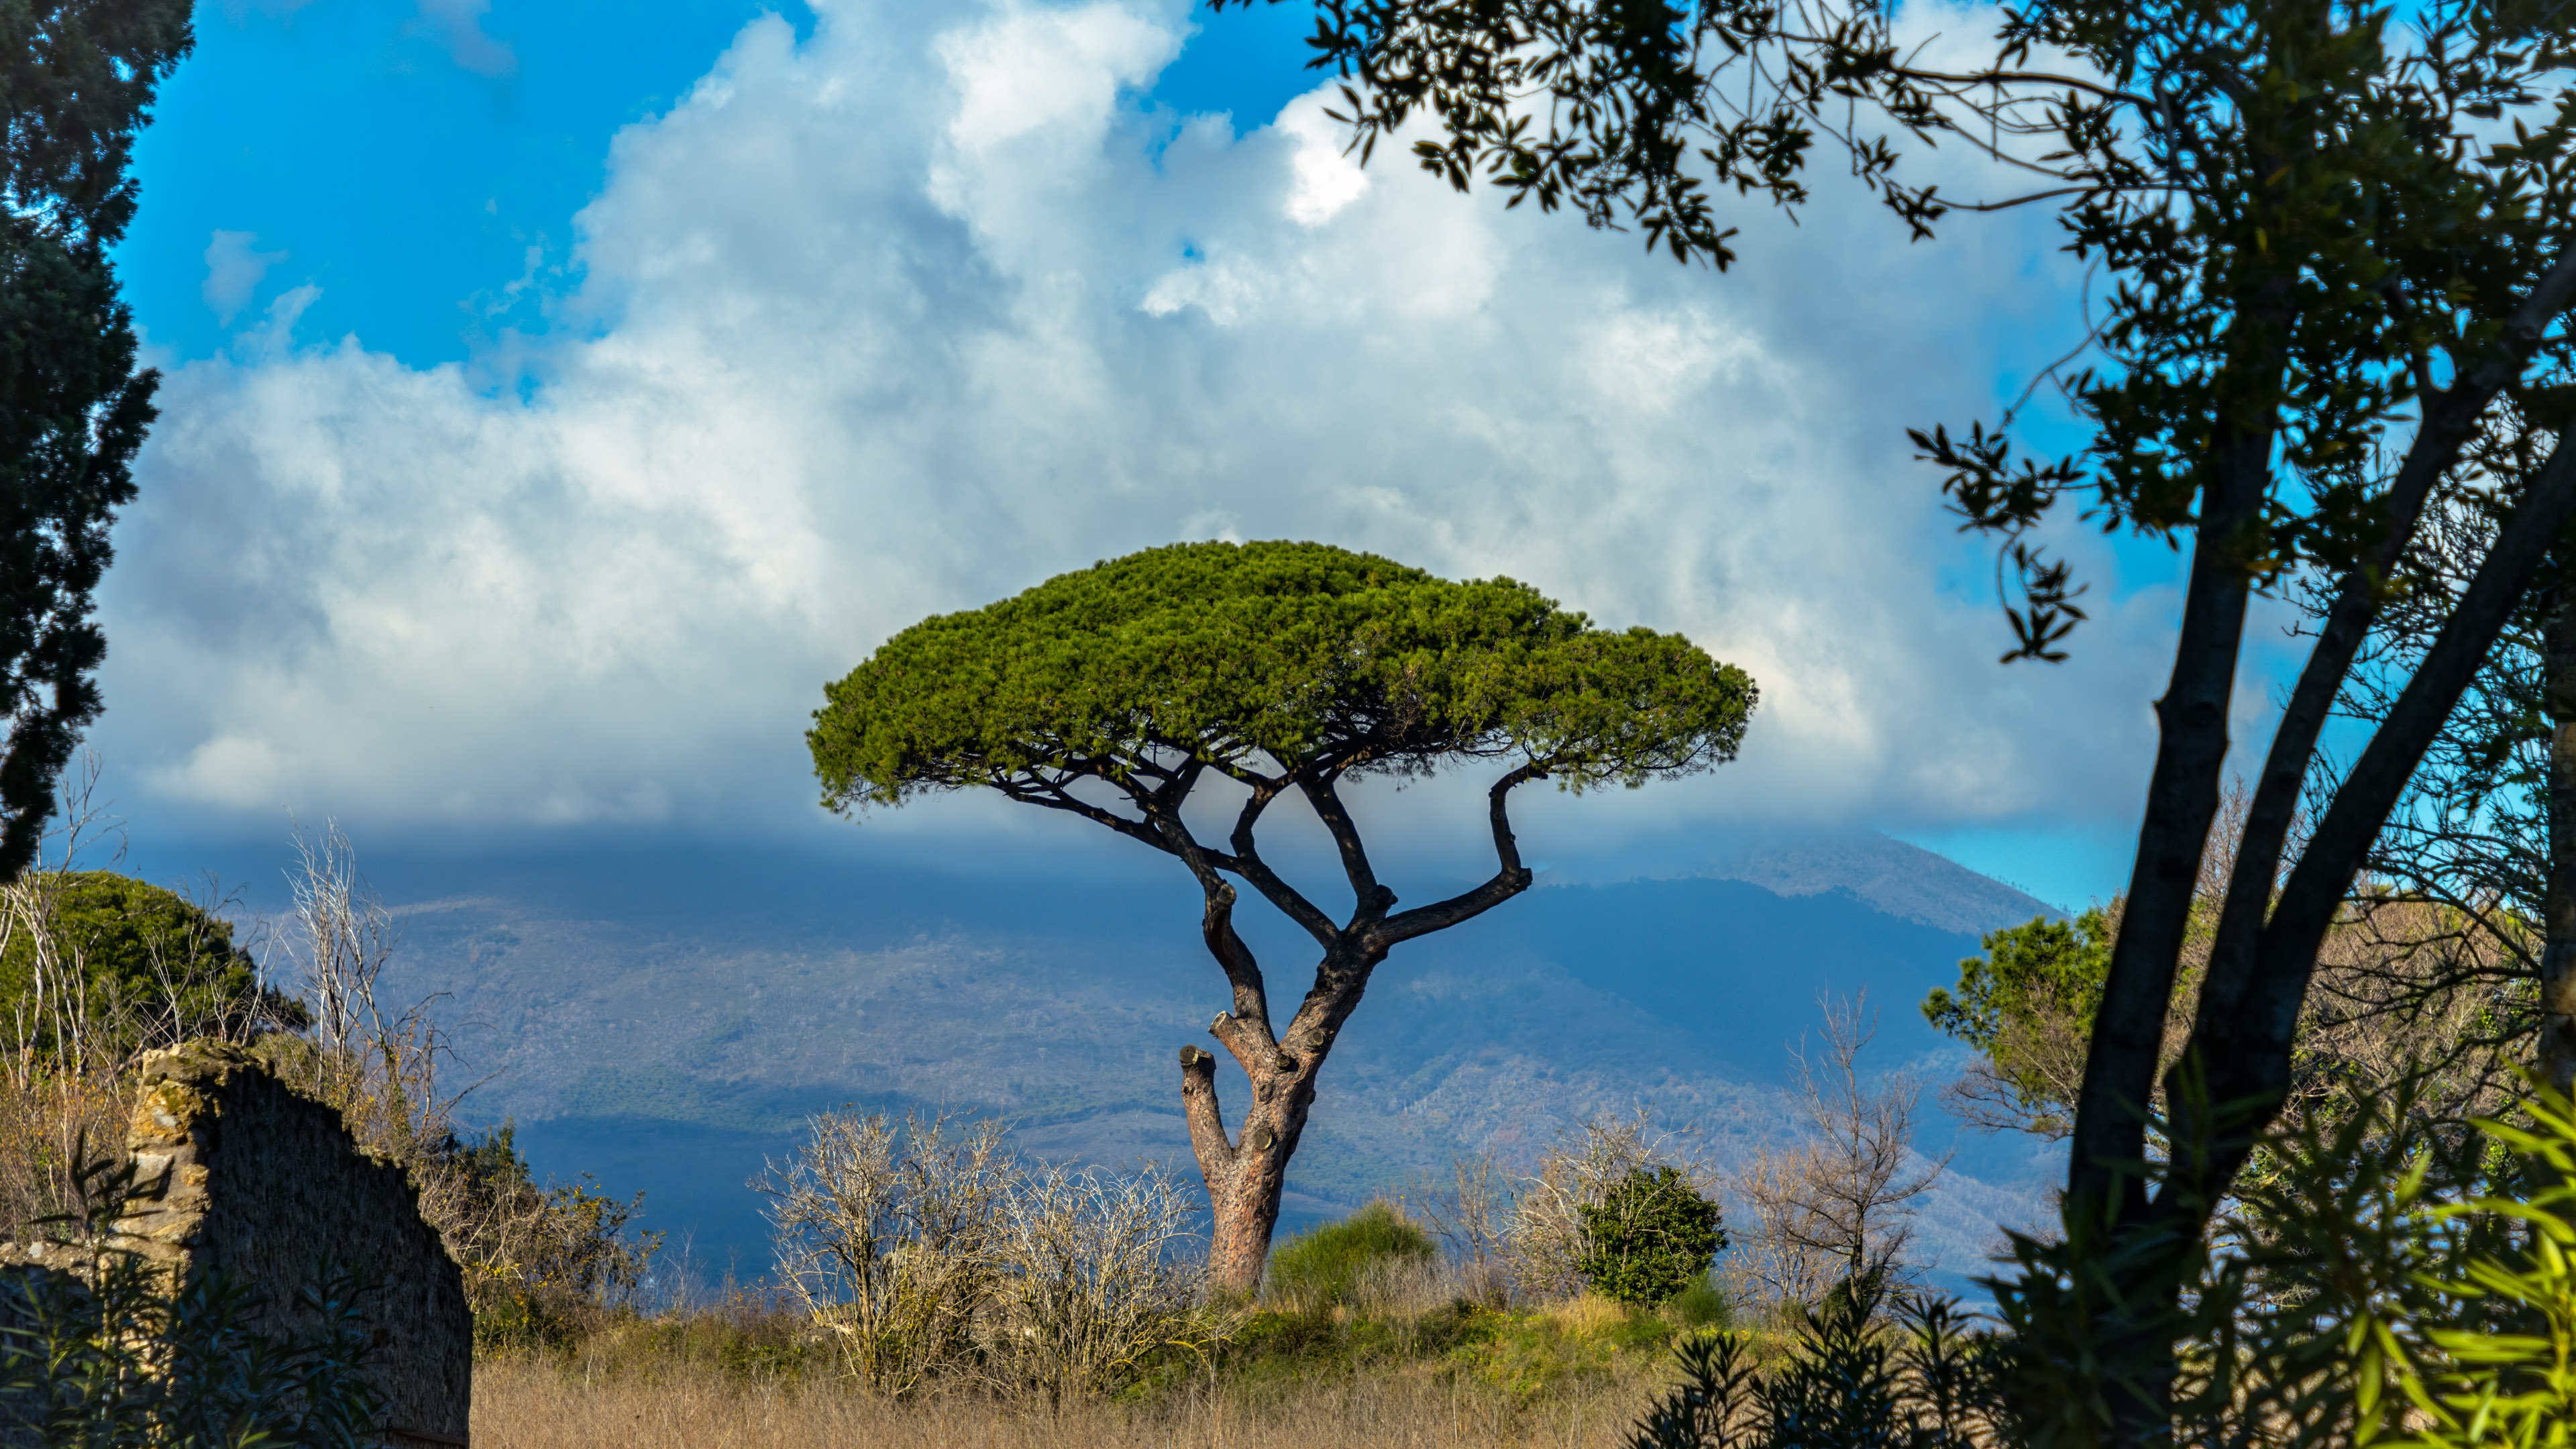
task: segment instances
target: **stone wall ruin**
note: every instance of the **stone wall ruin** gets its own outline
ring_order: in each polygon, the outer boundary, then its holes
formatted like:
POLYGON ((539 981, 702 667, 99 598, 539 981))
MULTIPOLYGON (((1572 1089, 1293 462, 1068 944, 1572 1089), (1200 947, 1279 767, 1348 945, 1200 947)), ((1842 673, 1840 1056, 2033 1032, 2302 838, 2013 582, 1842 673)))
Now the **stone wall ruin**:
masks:
MULTIPOLYGON (((418 1209, 416 1193, 401 1165, 359 1147, 336 1110, 291 1090, 250 1049, 206 1040, 142 1057, 127 1143, 145 1188, 116 1225, 119 1242, 183 1275, 222 1270, 262 1299, 273 1333, 297 1326, 297 1290, 312 1281, 324 1254, 379 1288, 363 1301, 380 1345, 373 1384, 387 1407, 385 1443, 393 1449, 463 1446, 468 1440, 473 1325, 459 1268, 418 1209)), ((5 1258, 42 1263, 42 1253, 10 1244, 5 1258)))

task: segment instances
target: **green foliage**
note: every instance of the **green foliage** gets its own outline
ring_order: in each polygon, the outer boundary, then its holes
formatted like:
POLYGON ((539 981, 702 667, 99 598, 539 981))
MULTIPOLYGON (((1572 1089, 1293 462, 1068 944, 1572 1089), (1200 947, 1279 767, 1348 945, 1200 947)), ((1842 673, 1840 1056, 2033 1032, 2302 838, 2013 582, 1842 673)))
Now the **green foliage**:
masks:
POLYGON ((1688 1329, 1732 1329, 1735 1323, 1735 1308, 1731 1297, 1715 1282, 1712 1273, 1702 1273, 1666 1305, 1667 1310, 1677 1323, 1688 1329))
POLYGON ((1287 767, 1331 762, 1339 772, 1423 774, 1447 760, 1518 755, 1570 788, 1695 772, 1733 757, 1756 697, 1750 679, 1675 635, 1604 631, 1507 578, 1456 584, 1378 557, 1313 543, 1182 543, 1071 572, 984 609, 930 618, 896 635, 828 692, 808 739, 830 808, 899 804, 921 793, 983 784, 1040 802, 1078 776, 1123 783, 1179 758, 1221 767, 1252 764, 1263 754, 1287 767))
POLYGON ((2403 361, 2438 353, 2505 364, 2459 402, 2478 413, 2542 350, 2506 322, 2566 240, 2570 54, 2563 25, 2529 6, 2446 0, 2401 12, 2328 0, 2266 5, 2088 0, 2009 8, 1971 60, 1918 69, 1891 6, 1828 0, 1788 7, 1727 1, 1498 0, 1463 8, 1430 0, 1335 0, 1319 7, 1315 60, 1348 82, 1339 110, 1365 151, 1418 115, 1433 126, 1414 158, 1462 189, 1481 178, 1545 209, 1568 205, 1595 225, 1632 224, 1679 260, 1732 261, 1724 196, 1793 209, 1809 200, 1806 165, 1819 148, 1838 157, 1921 238, 1949 211, 1937 188, 1900 179, 1946 145, 2006 152, 2025 184, 1981 196, 1980 211, 2027 202, 2055 206, 2074 253, 2102 267, 2103 309, 2088 337, 2089 368, 2057 379, 2095 434, 2080 456, 2022 457, 2001 425, 1915 434, 1963 518, 2005 535, 2004 571, 2028 589, 2011 618, 2019 657, 2062 657, 2053 646, 2082 614, 2065 565, 2045 562, 2024 535, 2069 496, 2102 524, 2166 535, 2197 526, 2236 432, 2280 439, 2278 474, 2223 502, 2244 572, 2268 581, 2314 559, 2341 573, 2381 536, 2374 470, 2388 428, 2406 419, 2427 376, 2403 361), (2038 55, 2063 56, 2101 81, 2070 85, 2038 55))
POLYGON ((2563 1444, 2576 1394, 2576 1283, 2566 1248, 2576 1241, 2576 1194, 2561 1174, 2576 1169, 2576 1111, 2541 1087, 2511 1122, 2449 1123, 2424 1112, 2409 1082, 2389 1091, 2355 1093, 2341 1112, 2312 1114, 2267 1141, 2264 1173, 2240 1182, 2210 1246, 2183 1248, 2134 1237, 2106 1251, 2097 1219, 2071 1214, 2059 1239, 2014 1238, 2017 1272, 1994 1282, 2001 1320, 1996 1395, 2033 1449, 2099 1444, 2126 1407, 2161 1395, 2181 1442, 2298 1448, 2380 1442, 2434 1449, 2563 1444), (2152 1316, 2114 1312, 2135 1259, 2195 1264, 2176 1305, 2152 1316))
POLYGON ((2112 941, 2103 911, 2093 908, 2069 923, 2040 919, 1987 934, 1982 941, 1988 955, 1961 960, 1957 994, 1936 987, 1923 1001, 1923 1014, 1934 1027, 1992 1057, 2016 1024, 2028 1023, 2044 1011, 2064 1011, 2088 1032, 2106 980, 2112 941))
POLYGON ((1682 1382, 1657 1399, 1639 1421, 1628 1443, 1635 1449, 1736 1449, 1740 1445, 1761 1443, 1759 1426, 1749 1422, 1761 1380, 1743 1336, 1722 1330, 1688 1334, 1677 1343, 1674 1353, 1682 1372, 1682 1382))
POLYGON ((434 1181, 443 1203, 449 1245, 463 1269, 478 1350, 568 1347, 598 1318, 626 1302, 641 1284, 662 1234, 630 1232, 642 1195, 622 1201, 602 1193, 587 1174, 580 1182, 541 1187, 515 1148, 515 1124, 508 1124, 426 1161, 415 1171, 434 1181))
POLYGON ((1295 1236, 1274 1251, 1268 1276, 1275 1292, 1292 1301, 1317 1307, 1354 1302, 1372 1272, 1428 1266, 1438 1254, 1430 1237, 1384 1202, 1372 1202, 1346 1219, 1316 1227, 1295 1236))
MULTIPOLYGON (((1537 778, 1570 790, 1698 773, 1734 757, 1756 700, 1751 679, 1676 635, 1605 631, 1508 578, 1455 584, 1385 559, 1313 543, 1181 543, 1094 565, 979 610, 930 618, 896 635, 827 692, 807 738, 826 806, 842 813, 975 785, 1087 819, 1182 861, 1203 890, 1202 936, 1229 979, 1234 1005, 1210 1026, 1252 1069, 1258 1099, 1243 1150, 1286 1160, 1303 1130, 1308 1081, 1389 950, 1479 915, 1532 885, 1508 821, 1509 792, 1537 778), (1398 895, 1378 879, 1339 788, 1355 776, 1424 777, 1458 761, 1507 761, 1487 793, 1496 873, 1466 892, 1391 915, 1398 895), (1227 875, 1248 884, 1325 948, 1312 989, 1280 1034, 1269 1020, 1267 982, 1231 917, 1239 896, 1227 875), (1264 810, 1296 795, 1331 832, 1353 905, 1341 922, 1261 860, 1255 835, 1264 810), (1200 783, 1245 789, 1223 848, 1199 841, 1186 812, 1200 783)), ((1213 1268, 1224 1290, 1247 1295, 1259 1286, 1268 1224, 1219 1194, 1213 1268)), ((1196 1141, 1215 1098, 1195 1048, 1181 1054, 1196 1141)), ((1278 1176, 1260 1179, 1275 1212, 1278 1176)))
POLYGON ((2105 531, 2132 530, 2194 552, 2138 858, 2145 896, 2131 901, 2116 1021, 2100 1032, 2067 1185, 2079 1219, 2056 1263, 2070 1286, 2061 1327, 2140 1372, 2150 1397, 2119 1404, 2114 1439, 2162 1438, 2178 1340, 2141 1359, 2107 1341, 2176 1328, 2211 1222, 2260 1134, 2295 1090, 2292 1040, 2320 946, 2391 818, 2427 820, 2438 855, 2457 860, 2444 820, 2405 787, 2510 613, 2576 518, 2576 472, 2564 466, 2571 357, 2564 328, 2576 202, 2576 32, 2558 5, 2450 0, 2398 7, 2337 0, 2061 0, 1998 9, 1991 39, 1928 65, 1897 4, 1626 3, 1622 0, 1325 0, 1314 45, 1349 82, 1339 113, 1367 143, 1416 118, 1436 127, 1416 155, 1462 187, 1479 173, 1544 208, 1568 203, 1598 225, 1630 216, 1678 257, 1727 258, 1710 199, 1734 193, 1795 205, 1811 149, 1837 152, 1921 233, 1944 210, 1927 189, 1896 185, 1902 161, 1965 148, 2000 161, 1975 209, 2051 208, 2097 299, 2077 350, 2045 376, 2085 427, 2075 452, 2032 451, 2024 397, 1953 435, 1939 425, 1909 434, 1965 527, 1994 536, 2012 659, 2062 660, 2083 588, 2041 545, 2069 508, 2105 531), (2147 1142, 2191 908, 2188 866, 2207 845, 2250 599, 2305 575, 2333 602, 2259 776, 2184 1054, 2230 1127, 2147 1142), (2498 521, 2453 557, 2463 588, 2422 650, 2362 648, 2383 603, 2407 592, 2422 519, 2453 510, 2498 521), (2324 750, 2325 705, 2358 670, 2403 682, 2356 759, 2324 750), (2291 846, 2304 781, 2315 827, 2291 846))
POLYGON ((0 881, 19 875, 36 854, 59 774, 102 701, 93 676, 106 647, 92 614, 92 595, 113 555, 109 534, 116 510, 135 496, 130 466, 152 419, 157 373, 136 367, 138 342, 108 256, 133 214, 137 195, 126 164, 156 89, 193 44, 188 0, 7 0, 0 4, 0 103, 7 107, 0 205, 0 716, 8 725, 0 757, 0 881))
POLYGON ((2066 1090, 2064 1063, 2052 1061, 2049 1045, 2088 1039, 2109 971, 2113 935, 2104 912, 2093 908, 2067 923, 2040 918, 1984 936, 1985 956, 1962 959, 1957 992, 1936 988, 1922 1002, 1923 1013, 1932 1026, 1979 1051, 2039 1132, 2063 1130, 2075 1107, 2066 1090))
POLYGON ((1840 1284, 1816 1311, 1798 1310, 1799 1338, 1789 1354, 1766 1373, 1754 1366, 1745 1336, 1706 1330, 1687 1335, 1675 1347, 1682 1380, 1651 1406, 1627 1441, 1635 1449, 1956 1449, 2013 1440, 1996 1409, 1997 1347, 1992 1337, 1971 1332, 1955 1304, 1937 1297, 1903 1297, 1893 1305, 1894 1331, 1882 1331, 1878 1321, 1883 1302, 1881 1281, 1874 1277, 1840 1284))
MULTIPOLYGON (((2448 1270, 2413 1275, 2451 1312, 2413 1321, 2364 1309, 2351 1329, 2364 1444, 2383 1434, 2414 1449, 2560 1449, 2576 1442, 2576 1102, 2536 1082, 2518 1122, 2483 1121, 2480 1129, 2515 1160, 2524 1191, 2514 1196, 2485 1196, 2432 1209, 2437 1221, 2477 1216, 2519 1231, 2489 1232, 2473 1251, 2454 1254, 2448 1270), (2411 1425, 2397 1422, 2380 1384, 2391 1378, 2416 1417, 2411 1425)), ((2419 1195, 2427 1175, 2419 1167, 2398 1183, 2395 1195, 2402 1203, 2419 1195)))
POLYGON ((41 213, 62 233, 111 244, 121 237, 138 204, 138 187, 127 171, 132 145, 148 117, 156 89, 193 46, 189 5, 182 0, 131 0, 111 5, 79 0, 0 0, 0 91, 8 110, 5 152, 0 152, 0 191, 12 213, 41 213))
MULTIPOLYGON (((204 1035, 239 1037, 258 1023, 298 1029, 309 1022, 302 1004, 261 984, 253 957, 234 942, 233 924, 175 892, 111 871, 88 871, 49 875, 35 887, 43 903, 42 946, 85 991, 78 1014, 112 1056, 204 1035)), ((35 999, 39 945, 31 931, 13 931, 0 953, 0 1012, 14 1005, 29 1018, 40 1045, 57 1047, 60 1027, 35 999)))
POLYGON ((1677 1298, 1696 1281, 1703 1282, 1712 1258, 1727 1244, 1717 1203, 1702 1195, 1677 1168, 1667 1165, 1635 1168, 1607 1188, 1600 1201, 1579 1206, 1586 1248, 1577 1268, 1597 1291, 1618 1302, 1652 1308, 1677 1298))
POLYGON ((1632 1310, 1590 1316, 1581 1311, 1586 1304, 1603 1300, 1580 1300, 1554 1310, 1480 1315, 1483 1331, 1475 1341, 1452 1354, 1453 1360, 1476 1380, 1524 1404, 1534 1404, 1583 1384, 1610 1381, 1634 1370, 1640 1356, 1659 1355, 1671 1343, 1672 1329, 1655 1316, 1632 1310))
POLYGON ((382 1408, 366 1376, 382 1349, 360 1303, 378 1290, 325 1261, 297 1298, 296 1329, 282 1334, 264 1327, 266 1305, 220 1272, 199 1274, 174 1289, 165 1272, 109 1237, 110 1226, 136 1189, 133 1167, 114 1169, 103 1160, 86 1163, 78 1176, 82 1210, 57 1224, 71 1228, 72 1261, 62 1268, 20 1268, 0 1275, 0 1442, 66 1449, 226 1449, 259 1444, 291 1449, 357 1449, 382 1443, 382 1408))
MULTIPOLYGON (((1456 1357, 1474 1358, 1505 1329, 1506 1317, 1455 1301, 1419 1313, 1359 1311, 1332 1313, 1271 1309, 1253 1310, 1213 1351, 1213 1362, 1224 1376, 1245 1387, 1267 1389, 1318 1379, 1398 1372, 1409 1366, 1456 1357)), ((1171 1356, 1133 1389, 1139 1397, 1186 1386, 1194 1376, 1203 1384, 1208 1369, 1196 1354, 1184 1353, 1171 1356)))

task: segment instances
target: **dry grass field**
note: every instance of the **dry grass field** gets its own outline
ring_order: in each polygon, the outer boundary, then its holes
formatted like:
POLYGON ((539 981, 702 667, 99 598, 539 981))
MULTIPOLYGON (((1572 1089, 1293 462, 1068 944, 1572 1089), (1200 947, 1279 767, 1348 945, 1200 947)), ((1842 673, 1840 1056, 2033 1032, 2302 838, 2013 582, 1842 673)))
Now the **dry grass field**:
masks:
POLYGON ((709 1370, 585 1381, 577 1370, 523 1359, 498 1359, 477 1365, 472 1436, 477 1449, 577 1449, 626 1444, 643 1449, 785 1449, 789 1446, 866 1446, 870 1449, 1324 1449, 1366 1445, 1374 1449, 1602 1449, 1619 1444, 1653 1391, 1643 1379, 1569 1387, 1527 1407, 1472 1382, 1420 1374, 1339 1376, 1283 1386, 1263 1393, 1177 1393, 1146 1407, 1088 1404, 1052 1414, 963 1395, 901 1406, 830 1388, 764 1388, 709 1370))

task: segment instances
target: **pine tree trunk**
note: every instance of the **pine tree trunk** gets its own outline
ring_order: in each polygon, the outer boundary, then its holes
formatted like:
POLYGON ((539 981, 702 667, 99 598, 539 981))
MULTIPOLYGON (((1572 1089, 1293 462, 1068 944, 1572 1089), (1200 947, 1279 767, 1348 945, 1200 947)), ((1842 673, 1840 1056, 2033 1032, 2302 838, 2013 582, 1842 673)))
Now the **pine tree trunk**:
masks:
POLYGON ((1303 1062, 1281 1050, 1271 1061, 1248 1063, 1253 1092, 1239 1135, 1229 1139, 1220 1116, 1214 1088, 1214 1056, 1195 1047, 1182 1048, 1183 1091, 1194 1151, 1209 1195, 1213 1214, 1209 1263, 1211 1285, 1218 1293, 1248 1298, 1260 1289, 1279 1212, 1286 1168, 1302 1131, 1313 1096, 1312 1079, 1323 1053, 1315 1051, 1303 1062))

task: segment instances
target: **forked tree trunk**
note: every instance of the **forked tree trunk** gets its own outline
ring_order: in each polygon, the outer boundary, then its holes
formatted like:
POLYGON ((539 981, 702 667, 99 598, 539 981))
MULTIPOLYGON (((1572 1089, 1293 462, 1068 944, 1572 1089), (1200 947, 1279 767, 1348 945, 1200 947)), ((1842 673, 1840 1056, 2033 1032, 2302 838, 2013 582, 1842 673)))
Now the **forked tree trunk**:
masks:
POLYGON ((1247 1298, 1260 1288, 1288 1165, 1302 1136, 1320 1067, 1379 964, 1397 943, 1458 924, 1529 888, 1534 876, 1520 861, 1505 806, 1512 789, 1547 772, 1532 762, 1508 773, 1487 792, 1498 871, 1477 888, 1392 916, 1397 895, 1378 882, 1330 777, 1298 784, 1339 847, 1356 902, 1349 921, 1337 924, 1278 878, 1254 851, 1251 828, 1273 792, 1257 790, 1238 821, 1223 868, 1245 877, 1325 948, 1314 981, 1283 1033, 1274 1034, 1261 969, 1231 923, 1237 892, 1219 876, 1216 858, 1190 838, 1174 817, 1161 822, 1174 852, 1190 863, 1204 890, 1203 936, 1232 987, 1233 1008, 1216 1016, 1208 1031, 1245 1072, 1251 1089, 1238 1132, 1229 1133, 1216 1090, 1214 1055, 1192 1045, 1179 1051, 1186 1122, 1213 1209, 1210 1284, 1220 1293, 1247 1298))
POLYGON ((1185 1098, 1205 1098, 1205 1106, 1190 1100, 1194 1148, 1211 1201, 1213 1215, 1209 1269, 1212 1286, 1230 1296, 1249 1297, 1260 1287, 1278 1217, 1286 1168, 1301 1133, 1312 1095, 1312 1069, 1272 1070, 1253 1076, 1253 1103, 1235 1140, 1228 1141, 1220 1128, 1206 1141, 1197 1125, 1202 1115, 1215 1117, 1213 1055, 1191 1046, 1182 1050, 1185 1098))
POLYGON ((1269 1046, 1267 1028, 1221 1014, 1210 1029, 1244 1068, 1252 1089, 1237 1131, 1228 1133, 1215 1087, 1215 1056, 1193 1045, 1180 1051, 1184 1104, 1194 1152, 1209 1195, 1213 1215, 1209 1264, 1211 1286, 1229 1296, 1249 1297, 1260 1289, 1278 1217, 1286 1170, 1302 1134, 1314 1096, 1314 1081, 1333 1035, 1359 996, 1352 990, 1347 1001, 1332 1003, 1320 1014, 1312 997, 1280 1045, 1269 1046))

